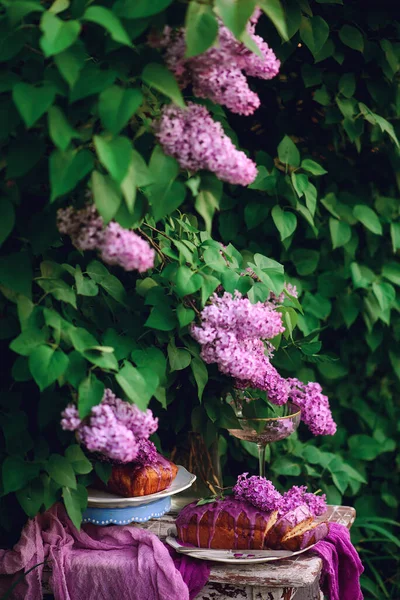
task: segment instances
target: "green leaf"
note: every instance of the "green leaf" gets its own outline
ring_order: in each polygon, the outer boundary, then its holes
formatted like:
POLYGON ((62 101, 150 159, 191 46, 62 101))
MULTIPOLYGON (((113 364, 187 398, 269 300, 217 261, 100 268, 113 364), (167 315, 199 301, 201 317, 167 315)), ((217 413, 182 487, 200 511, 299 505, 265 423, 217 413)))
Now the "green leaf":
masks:
POLYGON ((43 485, 41 479, 36 478, 23 488, 16 491, 16 496, 18 501, 25 512, 30 518, 34 518, 39 511, 42 505, 44 498, 44 492, 43 485))
POLYGON ((56 92, 55 88, 51 85, 45 84, 40 87, 35 87, 32 85, 25 83, 17 83, 13 88, 12 94, 14 102, 23 120, 28 128, 32 127, 41 116, 47 111, 54 101, 56 92))
POLYGON ((361 302, 359 296, 353 293, 350 295, 345 295, 338 298, 338 307, 342 315, 347 328, 350 328, 357 318, 360 312, 361 302))
MULTIPOLYGON (((182 304, 177 307, 177 311, 176 312, 180 328, 186 327, 188 325, 195 319, 195 313, 193 309, 187 308, 182 304)), ((203 284, 203 279, 201 279, 201 284, 203 284)))
POLYGON ((399 248, 400 250, 400 223, 396 222, 398 223, 391 223, 390 226, 390 232, 392 244, 393 252, 395 253, 399 248))
POLYGON ((147 407, 159 384, 159 376, 149 367, 135 368, 131 363, 127 362, 115 377, 118 383, 130 400, 136 404, 141 410, 145 410, 147 407))
POLYGON ((300 475, 301 471, 301 467, 292 459, 288 457, 284 456, 279 456, 273 463, 272 467, 273 471, 281 475, 296 476, 300 475))
POLYGON ((331 312, 332 306, 330 301, 326 298, 317 293, 311 294, 307 291, 304 295, 304 299, 302 301, 302 306, 305 312, 311 314, 319 319, 326 319, 331 312))
POLYGON ((295 265, 297 271, 300 276, 309 275, 313 273, 317 267, 319 260, 319 253, 313 250, 297 249, 292 254, 292 259, 295 265))
POLYGON ((317 191, 315 186, 310 182, 309 182, 304 192, 306 199, 306 205, 312 217, 314 217, 316 208, 317 200, 317 191))
POLYGON ((40 469, 40 465, 25 461, 20 456, 9 456, 4 459, 2 466, 2 477, 4 492, 6 494, 22 489, 39 474, 40 469))
POLYGON ((112 178, 97 171, 93 171, 91 182, 93 195, 97 210, 103 219, 105 224, 108 224, 115 216, 118 211, 122 200, 122 196, 116 183, 112 178))
POLYGON ((188 350, 176 347, 175 343, 172 339, 169 344, 167 349, 170 366, 171 371, 184 370, 191 362, 192 358, 190 353, 188 350))
POLYGON ((63 302, 69 303, 75 308, 77 307, 76 300, 76 295, 74 291, 69 284, 60 279, 42 279, 37 281, 37 284, 48 294, 52 294, 54 298, 63 302))
POLYGON ((355 77, 353 73, 346 73, 341 76, 339 81, 338 88, 341 93, 347 98, 351 98, 354 94, 356 89, 356 82, 355 77))
POLYGON ((372 282, 375 278, 375 275, 369 268, 354 262, 350 264, 350 269, 351 275, 353 282, 354 288, 368 288, 372 282))
POLYGON ((212 222, 215 211, 219 209, 223 188, 223 182, 213 175, 206 175, 201 178, 201 186, 195 200, 195 209, 203 218, 205 223, 207 232, 211 234, 212 222))
POLYGON ((189 268, 184 265, 178 268, 175 281, 176 285, 176 291, 179 297, 183 297, 194 293, 200 289, 203 281, 201 276, 195 273, 189 268))
POLYGON ((160 64, 156 63, 151 63, 146 65, 142 73, 142 80, 148 85, 156 89, 168 97, 178 106, 185 109, 185 104, 178 84, 170 71, 160 64))
POLYGON ((154 307, 144 325, 151 328, 163 331, 170 331, 176 327, 176 318, 171 308, 167 305, 163 304, 154 307))
POLYGON ((112 465, 108 463, 102 462, 96 462, 95 465, 95 471, 97 475, 101 480, 105 484, 107 484, 111 476, 112 470, 112 465))
POLYGON ((43 34, 39 41, 40 46, 46 57, 49 57, 61 53, 74 44, 78 37, 81 29, 81 26, 79 22, 74 20, 63 21, 50 11, 46 11, 42 17, 40 25, 43 34))
POLYGON ((73 85, 70 94, 70 101, 75 102, 84 98, 97 94, 112 85, 116 77, 116 72, 109 68, 109 69, 104 70, 92 62, 86 62, 84 68, 80 71, 79 76, 73 85))
POLYGON ((289 165, 293 167, 298 167, 300 164, 300 153, 293 141, 287 136, 285 136, 278 146, 277 150, 279 159, 283 164, 289 165))
POLYGON ((73 190, 79 181, 85 177, 92 169, 94 164, 93 157, 90 151, 84 149, 82 150, 68 150, 64 152, 57 150, 52 153, 50 157, 49 163, 51 190, 51 197, 50 201, 52 202, 57 198, 73 190))
POLYGON ((29 368, 34 379, 41 391, 50 386, 55 381, 64 374, 68 367, 69 361, 67 355, 60 349, 55 350, 47 345, 42 345, 33 349, 29 356, 29 368))
POLYGON ((342 43, 354 50, 362 52, 364 51, 364 39, 362 33, 355 27, 351 25, 346 24, 341 27, 339 31, 339 37, 342 43))
POLYGON ((166 358, 163 352, 158 348, 152 347, 148 347, 144 349, 133 349, 130 356, 138 368, 145 368, 150 365, 153 370, 158 376, 161 383, 165 381, 167 364, 166 358))
POLYGON ((393 262, 389 263, 387 263, 383 265, 382 272, 382 276, 384 277, 393 283, 399 286, 400 286, 400 264, 393 262))
POLYGON ((378 216, 376 214, 371 208, 365 205, 356 205, 353 210, 353 214, 355 218, 359 221, 369 230, 373 233, 377 235, 382 235, 383 231, 381 223, 378 216))
POLYGON ((215 5, 215 9, 218 15, 222 20, 225 26, 229 28, 237 39, 239 40, 245 30, 249 19, 252 15, 255 9, 256 1, 254 0, 240 0, 233 2, 230 0, 216 0, 215 5))
POLYGON ((0 258, 0 283, 9 288, 18 294, 31 298, 32 276, 33 278, 31 260, 29 256, 26 252, 16 252, 16 253, 5 255, 0 258))
POLYGON ((152 213, 156 222, 160 220, 163 217, 171 213, 179 207, 184 202, 186 194, 186 188, 183 183, 174 181, 170 186, 157 186, 157 184, 152 186, 151 195, 152 213), (158 189, 160 193, 156 193, 158 189))
POLYGON ((117 277, 111 275, 103 264, 97 261, 92 261, 87 268, 87 274, 113 298, 118 302, 124 305, 127 303, 127 295, 122 284, 117 277))
POLYGON ((373 282, 372 287, 374 294, 378 301, 380 307, 382 311, 390 310, 394 303, 396 297, 396 293, 394 288, 391 284, 384 282, 373 282))
POLYGON ((101 92, 99 99, 99 113, 102 124, 104 128, 109 130, 112 134, 118 134, 126 125, 130 119, 136 112, 141 105, 143 100, 142 92, 138 88, 130 89, 126 89, 115 85, 101 92))
POLYGON ((329 219, 329 226, 332 242, 333 249, 343 246, 349 242, 351 238, 351 228, 349 224, 343 221, 340 221, 331 217, 329 219))
POLYGON ((97 284, 93 281, 87 277, 83 276, 81 269, 79 265, 77 265, 75 271, 74 278, 75 276, 75 282, 77 293, 81 295, 88 296, 97 296, 99 290, 97 284))
POLYGON ((55 0, 52 4, 49 9, 49 12, 56 14, 60 13, 66 10, 70 5, 70 0, 55 0))
POLYGON ((50 137, 54 143, 60 150, 65 151, 68 147, 72 139, 76 139, 81 137, 80 134, 73 129, 66 118, 62 110, 57 106, 52 106, 48 112, 48 124, 50 137))
POLYGON ((296 229, 297 225, 297 217, 293 213, 282 210, 279 205, 275 205, 271 211, 271 215, 275 225, 278 230, 280 234, 281 242, 291 236, 296 229))
POLYGON ((323 167, 314 161, 310 159, 304 159, 301 163, 301 168, 307 171, 316 176, 318 176, 326 174, 327 172, 323 167))
POLYGON ((185 57, 187 58, 195 56, 204 52, 215 43, 218 33, 218 24, 211 6, 192 0, 189 4, 186 12, 185 23, 185 38, 186 46, 185 57))
POLYGON ((110 33, 112 39, 117 42, 124 45, 131 46, 131 41, 119 18, 110 10, 101 6, 90 6, 85 12, 81 20, 89 21, 99 25, 105 29, 110 33))
POLYGON ((73 468, 70 463, 65 457, 58 454, 52 454, 49 459, 47 464, 46 469, 51 478, 55 481, 62 486, 67 486, 74 489, 77 487, 76 478, 73 468))
POLYGON ((128 138, 120 136, 112 139, 108 139, 104 137, 94 136, 94 142, 97 154, 102 164, 110 173, 113 178, 117 183, 121 183, 126 176, 129 166, 132 146, 128 138))
POLYGON ((153 0, 151 3, 147 0, 118 0, 114 5, 114 11, 115 13, 128 19, 137 19, 152 16, 166 9, 171 4, 172 0, 153 0))
POLYGON ((86 57, 83 45, 78 43, 63 52, 58 54, 53 58, 61 75, 68 84, 70 88, 74 87, 79 78, 80 73, 84 66, 86 57))
POLYGON ((191 369, 197 385, 198 393, 198 397, 201 402, 204 389, 208 381, 208 371, 206 366, 202 360, 196 357, 194 357, 190 363, 191 369))
POLYGON ((76 474, 86 474, 92 471, 92 465, 78 444, 74 444, 65 449, 65 456, 72 466, 76 474))
POLYGON ((43 12, 44 8, 38 3, 33 1, 13 0, 11 3, 7 4, 7 15, 10 21, 12 26, 13 26, 23 19, 24 17, 33 12, 43 12))
POLYGON ((363 434, 353 435, 348 439, 348 443, 350 450, 352 458, 359 459, 367 461, 375 460, 377 456, 382 452, 381 445, 378 441, 371 437, 363 434))
POLYGON ((8 238, 12 231, 14 227, 15 223, 15 212, 13 204, 5 197, 0 198, 0 245, 8 238))
POLYGON ((88 493, 84 485, 78 484, 77 489, 71 489, 71 486, 63 486, 62 496, 68 515, 75 527, 76 527, 79 531, 82 519, 82 511, 86 508, 88 493))
POLYGON ((310 18, 304 17, 303 16, 300 28, 300 36, 302 40, 314 56, 318 54, 328 39, 329 35, 329 25, 321 16, 314 16, 310 18))
POLYGON ((285 13, 281 4, 280 0, 259 0, 257 3, 263 11, 272 22, 280 35, 285 41, 289 39, 286 20, 285 13))
POLYGON ((69 333, 70 338, 74 348, 84 356, 87 360, 103 369, 117 371, 118 369, 118 363, 113 353, 98 345, 96 338, 83 328, 73 328, 69 333))
POLYGON ((95 375, 91 373, 79 384, 78 397, 78 403, 79 415, 81 419, 87 417, 90 413, 93 406, 100 404, 103 396, 105 387, 103 383, 97 379, 95 375))
POLYGON ((388 121, 379 115, 372 112, 364 103, 359 103, 358 105, 365 119, 373 125, 377 125, 382 131, 387 133, 395 143, 398 148, 400 148, 400 144, 396 135, 393 125, 388 121))

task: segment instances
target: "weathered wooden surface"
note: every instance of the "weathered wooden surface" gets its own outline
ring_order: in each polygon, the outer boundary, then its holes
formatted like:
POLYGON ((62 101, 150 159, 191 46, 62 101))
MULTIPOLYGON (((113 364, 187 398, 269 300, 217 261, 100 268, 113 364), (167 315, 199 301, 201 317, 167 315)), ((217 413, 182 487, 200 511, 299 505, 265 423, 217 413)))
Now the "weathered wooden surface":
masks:
MULTIPOLYGON (((209 582, 195 600, 322 600, 318 583, 322 565, 322 561, 310 551, 290 559, 250 565, 231 565, 223 563, 212 563, 209 582)), ((193 499, 186 497, 174 499, 171 512, 161 518, 138 524, 131 524, 150 530, 161 539, 165 539, 169 529, 174 525, 176 514, 193 499)), ((340 506, 328 506, 328 512, 318 520, 326 520, 342 524, 350 528, 355 518, 355 511, 352 507, 340 506)))

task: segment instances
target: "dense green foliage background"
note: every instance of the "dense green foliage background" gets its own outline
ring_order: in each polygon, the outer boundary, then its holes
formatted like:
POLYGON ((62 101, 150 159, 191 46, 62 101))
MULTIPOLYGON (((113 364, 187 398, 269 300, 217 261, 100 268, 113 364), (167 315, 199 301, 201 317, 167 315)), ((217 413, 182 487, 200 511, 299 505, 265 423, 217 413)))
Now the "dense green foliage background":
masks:
MULTIPOLYGON (((8 543, 16 540, 24 520, 62 497, 73 521, 79 523, 93 467, 68 433, 58 427, 60 411, 74 398, 83 417, 100 401, 105 385, 144 408, 149 404, 161 419, 157 442, 164 452, 185 445, 188 430, 200 431, 209 445, 218 440, 227 486, 238 472, 257 470, 254 447, 230 438, 223 429, 235 422, 233 412, 219 400, 228 383, 202 361, 187 328, 217 286, 248 292, 253 301, 281 291, 285 276, 301 290, 301 307, 288 298, 283 309, 288 333, 276 355, 275 364, 284 374, 324 382, 339 428, 334 438, 309 438, 304 430, 271 448, 269 475, 283 487, 305 481, 313 491, 322 487, 331 503, 355 504, 359 517, 352 534, 367 568, 363 582, 367 598, 399 597, 397 519, 399 490, 399 344, 400 154, 397 136, 400 113, 400 21, 390 1, 371 8, 358 0, 283 0, 263 0, 264 13, 257 29, 282 60, 281 74, 269 83, 252 81, 263 102, 253 117, 237 117, 209 103, 209 108, 236 142, 256 159, 260 175, 249 189, 223 185, 210 173, 188 174, 155 145, 150 126, 165 101, 185 102, 158 52, 145 44, 150 29, 186 23, 191 53, 200 53, 215 41, 215 14, 219 14, 239 37, 255 2, 173 2, 169 0, 57 0, 53 2, 2 0, 0 26, 0 134, 2 179, 0 205, 0 303, 2 347, 0 537, 8 543), (157 250, 157 266, 146 278, 106 267, 92 255, 79 253, 57 233, 55 217, 58 206, 83 206, 89 190, 104 221, 114 218, 125 227, 139 228, 157 250), (258 273, 261 283, 239 275, 247 265, 258 273), (222 257, 218 240, 228 246, 222 257)), ((108 475, 95 465, 99 476, 108 475)))

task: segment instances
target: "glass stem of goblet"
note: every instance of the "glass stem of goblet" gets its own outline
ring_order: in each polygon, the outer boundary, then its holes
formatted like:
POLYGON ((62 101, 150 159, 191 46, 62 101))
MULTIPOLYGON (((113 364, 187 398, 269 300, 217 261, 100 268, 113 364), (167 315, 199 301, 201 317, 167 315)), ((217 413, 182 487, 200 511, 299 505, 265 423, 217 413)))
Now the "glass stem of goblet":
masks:
POLYGON ((265 462, 266 448, 266 444, 261 443, 257 443, 258 450, 259 466, 259 473, 260 477, 265 477, 265 462))

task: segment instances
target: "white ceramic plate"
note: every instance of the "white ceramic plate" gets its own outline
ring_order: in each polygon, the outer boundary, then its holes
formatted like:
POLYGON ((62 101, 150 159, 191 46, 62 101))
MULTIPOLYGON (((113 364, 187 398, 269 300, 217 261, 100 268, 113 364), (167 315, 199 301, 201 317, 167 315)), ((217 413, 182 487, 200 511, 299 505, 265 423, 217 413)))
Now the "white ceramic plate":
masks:
POLYGON ((175 527, 168 529, 168 535, 165 541, 179 553, 203 560, 234 564, 248 564, 261 563, 279 560, 286 558, 290 558, 310 550, 315 544, 312 545, 305 549, 296 552, 276 550, 218 550, 183 546, 176 538, 177 533, 175 527))
POLYGON ((88 488, 88 506, 100 508, 122 508, 132 506, 137 506, 150 503, 165 497, 173 495, 185 490, 191 486, 196 479, 196 476, 190 473, 182 466, 178 465, 178 472, 176 477, 168 488, 162 491, 150 495, 127 498, 103 491, 92 488, 88 488))

